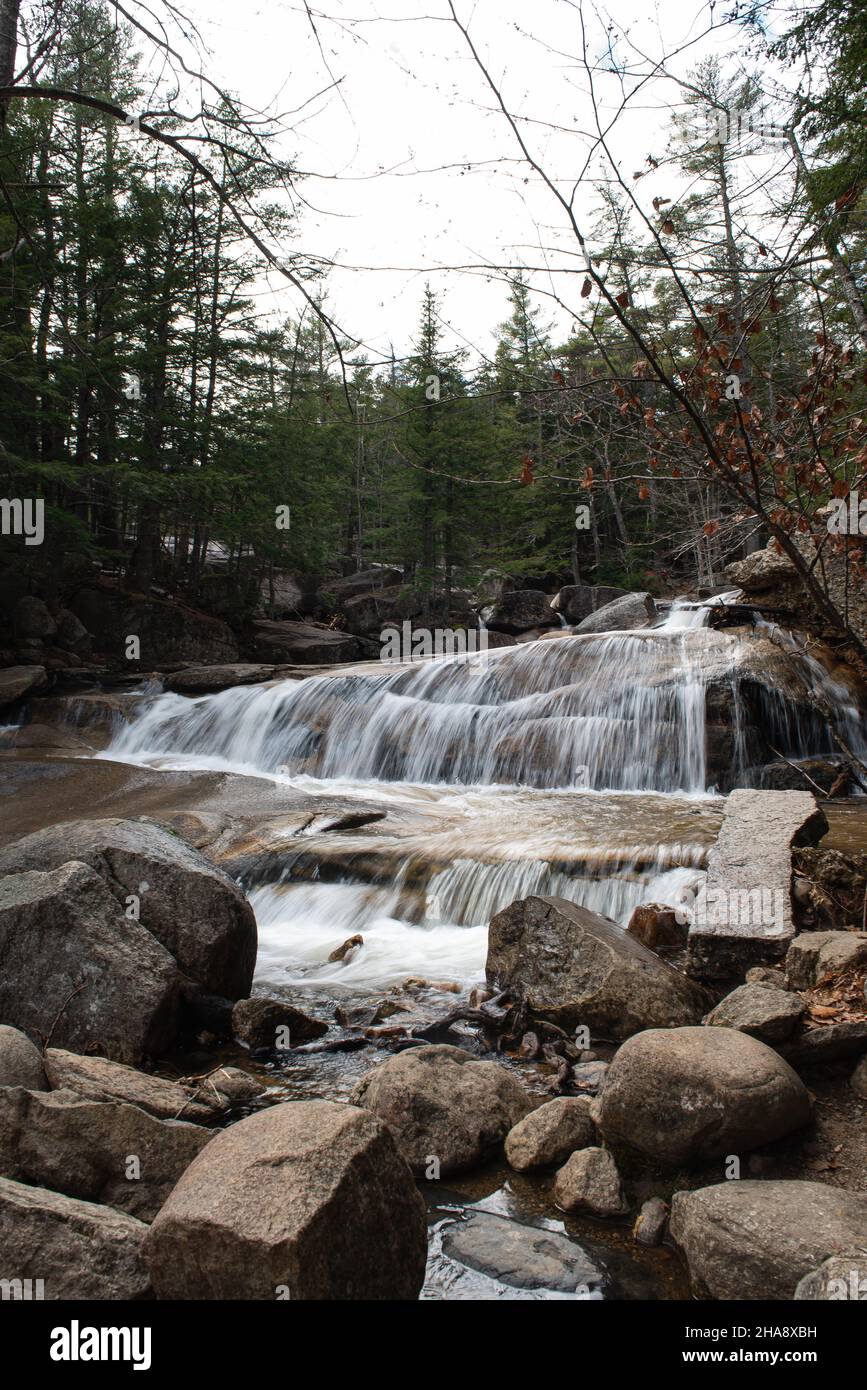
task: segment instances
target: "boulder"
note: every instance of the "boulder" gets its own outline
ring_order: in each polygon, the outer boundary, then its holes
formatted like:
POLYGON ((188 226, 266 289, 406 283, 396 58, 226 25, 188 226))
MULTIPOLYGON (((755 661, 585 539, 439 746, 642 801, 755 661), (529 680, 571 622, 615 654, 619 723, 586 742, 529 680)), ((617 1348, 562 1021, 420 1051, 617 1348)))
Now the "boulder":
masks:
POLYGON ((491 919, 486 970, 489 983, 527 1004, 531 1013, 570 1031, 583 1024, 602 1037, 624 1038, 643 1029, 697 1023, 707 1010, 709 1000, 704 991, 625 932, 612 920, 560 898, 530 897, 511 904, 491 919))
POLYGON ((616 599, 600 607, 579 622, 575 630, 579 633, 600 633, 635 630, 648 627, 657 620, 659 616, 652 596, 645 592, 635 592, 616 599))
POLYGON ((141 1253, 142 1242, 148 1228, 144 1223, 112 1209, 0 1177, 0 1280, 42 1280, 45 1300, 99 1300, 128 1302, 148 1298, 149 1278, 141 1253))
POLYGON ((812 1028, 789 1042, 778 1044, 778 1050, 793 1066, 804 1067, 859 1055, 867 1050, 867 1018, 828 1024, 812 1028))
POLYGON ((654 1164, 678 1167, 732 1154, 740 1154, 771 1142, 809 1123, 812 1105, 806 1088, 789 1065, 764 1043, 733 1029, 688 1028, 650 1030, 631 1038, 619 1049, 609 1069, 601 1099, 600 1126, 607 1145, 654 1164))
POLYGON ((232 1011, 232 1031, 236 1040, 251 1048, 286 1048, 305 1041, 315 1040, 328 1032, 328 1025, 280 1000, 260 997, 238 1000, 232 1011))
POLYGON ((70 1091, 30 1092, 20 1087, 0 1089, 0 1176, 62 1191, 67 1195, 117 1208, 145 1222, 153 1218, 186 1168, 212 1137, 211 1132, 193 1124, 160 1121, 133 1105, 85 1101, 70 1091))
POLYGON ((652 1197, 643 1203, 632 1229, 632 1235, 637 1244, 650 1248, 660 1245, 668 1217, 669 1209, 666 1203, 659 1197, 652 1197))
POLYGON ((599 1147, 587 1147, 574 1153, 556 1175, 553 1190, 555 1204, 567 1213, 586 1212, 594 1216, 612 1217, 624 1214, 628 1209, 615 1161, 609 1152, 599 1147))
POLYGON ((154 823, 119 819, 64 822, 26 836, 0 850, 0 876, 35 869, 55 869, 73 858, 90 865, 103 879, 123 909, 137 912, 139 923, 171 953, 183 973, 213 993, 235 999, 249 994, 256 959, 257 931, 254 913, 241 890, 225 873, 178 837, 154 823))
POLYGON ((58 612, 56 641, 58 646, 83 658, 89 656, 92 645, 92 638, 90 633, 71 610, 62 609, 58 612))
POLYGON ((0 709, 13 704, 31 692, 41 688, 47 683, 47 674, 44 665, 19 665, 0 669, 0 709))
POLYGON ((165 681, 165 689, 182 694, 192 694, 211 693, 241 685, 264 683, 274 678, 276 667, 272 665, 249 663, 227 665, 191 666, 170 674, 165 681))
POLYGON ((794 1295, 795 1301, 867 1301, 867 1244, 858 1249, 832 1256, 816 1269, 805 1275, 798 1283, 794 1295))
POLYGON ((852 967, 867 964, 867 932, 827 931, 803 933, 792 941, 785 958, 785 972, 788 985, 792 990, 806 990, 814 986, 824 975, 852 967))
POLYGON ((635 908, 626 929, 629 934, 650 950, 659 952, 679 950, 686 944, 688 927, 681 912, 673 907, 661 904, 644 904, 635 908))
POLYGON ((73 1090, 80 1098, 96 1101, 116 1101, 135 1106, 158 1119, 187 1121, 199 1124, 212 1122, 225 1112, 227 1105, 215 1082, 215 1087, 188 1088, 173 1082, 97 1056, 84 1056, 58 1048, 47 1048, 44 1059, 46 1075, 53 1089, 73 1090))
POLYGON ((185 1172, 147 1234, 144 1250, 158 1299, 412 1300, 418 1296, 424 1277, 427 1241, 424 1204, 387 1128, 363 1109, 325 1101, 300 1101, 277 1105, 223 1130, 185 1172))
POLYGON ((738 789, 729 794, 719 836, 709 855, 706 880, 691 909, 687 951, 687 971, 698 978, 719 979, 741 976, 747 966, 771 963, 784 957, 795 933, 791 900, 792 846, 816 842, 829 827, 811 792, 780 792, 738 789))
POLYGON ((32 639, 43 641, 53 638, 57 635, 57 625, 46 604, 39 598, 32 596, 23 596, 16 605, 13 614, 13 625, 16 638, 25 640, 32 639))
POLYGON ((592 1145, 595 1140, 595 1127, 589 1115, 589 1101, 582 1097, 559 1097, 544 1104, 530 1113, 509 1131, 505 1143, 505 1153, 510 1166, 519 1172, 563 1163, 573 1151, 592 1145))
POLYGON ((745 980, 747 984, 761 985, 780 990, 788 989, 787 981, 783 970, 775 967, 755 966, 746 971, 745 980))
POLYGON ((93 636, 96 649, 114 658, 117 663, 135 669, 135 663, 125 661, 126 638, 133 634, 139 638, 141 655, 140 664, 145 670, 162 669, 165 665, 184 662, 209 663, 230 663, 238 660, 237 644, 231 628, 223 621, 176 601, 126 592, 106 583, 80 589, 70 601, 69 608, 93 636))
POLYGON ((539 590, 528 589, 507 592, 495 603, 484 610, 482 615, 487 628, 514 636, 535 628, 554 627, 558 625, 558 618, 545 593, 539 590))
POLYGON ((102 877, 84 863, 72 861, 51 872, 13 873, 0 880, 0 1020, 23 1030, 37 1042, 49 1037, 59 1045, 83 1051, 95 1045, 116 1058, 136 1062, 146 1055, 158 1056, 175 1040, 181 981, 173 956, 139 923, 126 917, 102 877))
POLYGON ((479 1061, 461 1049, 443 1044, 409 1049, 390 1058, 367 1074, 352 1092, 351 1102, 370 1110, 389 1127, 404 1158, 415 1172, 423 1175, 434 1158, 442 1175, 466 1169, 483 1162, 500 1144, 530 1108, 530 1098, 512 1074, 496 1062, 479 1061))
POLYGON ((355 637, 346 633, 304 622, 259 620, 253 624, 255 656, 261 661, 282 664, 314 665, 337 664, 358 660, 362 652, 355 637))
POLYGON ((608 586, 592 586, 579 584, 563 586, 551 602, 551 608, 562 616, 569 625, 578 624, 592 613, 615 600, 628 596, 628 591, 608 586))
POLYGON ((733 1028, 770 1043, 785 1041, 792 1035, 805 1010, 803 1002, 793 993, 761 983, 748 983, 736 989, 724 998, 706 1018, 705 1023, 710 1026, 733 1028))
POLYGON ((680 1191, 673 1196, 670 1234, 686 1256, 694 1293, 718 1300, 791 1300, 800 1281, 838 1251, 867 1246, 867 1196, 816 1182, 778 1180, 736 1180, 693 1191, 680 1191))
POLYGON ((0 1024, 0 1087, 24 1087, 29 1090, 47 1090, 48 1086, 41 1053, 27 1035, 15 1028, 0 1024))

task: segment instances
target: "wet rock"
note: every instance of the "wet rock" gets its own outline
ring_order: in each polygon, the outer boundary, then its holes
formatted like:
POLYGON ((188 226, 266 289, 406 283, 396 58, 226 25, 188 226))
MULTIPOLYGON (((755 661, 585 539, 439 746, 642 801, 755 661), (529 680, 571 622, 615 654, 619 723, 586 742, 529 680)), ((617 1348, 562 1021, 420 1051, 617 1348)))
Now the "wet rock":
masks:
POLYGON ((653 598, 649 593, 635 592, 614 600, 602 606, 579 622, 575 630, 579 633, 598 633, 633 630, 647 627, 659 617, 653 598))
POLYGON ((254 913, 239 887, 224 873, 177 836, 150 822, 114 819, 60 823, 27 836, 0 850, 0 875, 35 869, 54 869, 74 858, 89 865, 101 876, 124 910, 136 914, 141 925, 173 955, 183 973, 215 994, 236 999, 249 993, 256 959, 257 931, 254 913))
POLYGON ((783 957, 794 935, 791 895, 791 846, 813 842, 828 830, 827 820, 809 792, 766 792, 738 789, 729 795, 719 836, 709 856, 706 882, 691 909, 687 951, 687 971, 698 978, 718 979, 739 976, 746 966, 768 963, 783 957))
POLYGON ((758 1040, 731 1029, 687 1028, 648 1031, 631 1038, 619 1049, 609 1069, 601 1100, 600 1126, 607 1145, 643 1160, 677 1168, 728 1154, 740 1154, 770 1142, 808 1123, 811 1117, 810 1097, 799 1077, 777 1053, 758 1040))
POLYGON ((361 947, 364 943, 363 935, 357 934, 348 938, 338 947, 330 953, 327 959, 329 963, 333 963, 350 959, 357 953, 357 948, 361 947))
POLYGON ((802 1034, 790 1042, 778 1045, 778 1051, 794 1066, 805 1067, 858 1055, 867 1050, 867 1019, 835 1023, 814 1028, 802 1034))
MULTIPOLYGON (((263 1095, 267 1089, 257 1079, 240 1068, 226 1066, 209 1073, 206 1079, 202 1080, 195 1089, 195 1094, 200 1097, 203 1092, 214 1091, 221 1102, 231 1106, 248 1103, 263 1095)), ((192 1088, 193 1083, 189 1081, 182 1082, 186 1089, 192 1088)))
POLYGON ((261 997, 238 1000, 233 1009, 232 1016, 232 1030, 236 1039, 251 1048, 281 1049, 322 1037, 328 1030, 327 1024, 306 1014, 283 1001, 261 997))
POLYGON ((659 1245, 662 1239, 668 1217, 669 1208, 660 1197, 652 1197, 643 1203, 633 1227, 632 1235, 637 1244, 650 1248, 659 1245))
POLYGON ((526 1003, 531 1013, 570 1031, 582 1024, 603 1037, 624 1038, 645 1028, 697 1023, 707 1010, 709 1000, 704 991, 627 934, 611 920, 559 897, 530 897, 511 904, 491 919, 486 970, 488 982, 526 1003))
POLYGON ((821 1266, 807 1274, 800 1280, 794 1294, 795 1301, 864 1301, 867 1297, 867 1250, 863 1247, 829 1257, 821 1266))
POLYGON ((654 951, 668 951, 681 949, 686 943, 688 931, 687 922, 678 920, 678 914, 674 908, 659 904, 646 904, 635 907, 626 931, 648 949, 654 951))
POLYGON ((477 1061, 465 1050, 445 1045, 418 1047, 398 1054, 368 1073, 352 1092, 351 1103, 368 1108, 389 1126, 400 1151, 415 1173, 425 1174, 433 1158, 439 1162, 439 1173, 444 1175, 474 1166, 490 1156, 530 1108, 530 1099, 518 1081, 499 1063, 477 1061))
POLYGON ((819 757, 785 761, 780 760, 765 764, 761 769, 759 785, 764 789, 784 791, 802 791, 814 784, 827 794, 838 785, 837 795, 851 794, 845 790, 839 791, 839 776, 848 769, 844 758, 819 757))
POLYGON ((272 679, 276 669, 274 665, 247 663, 237 663, 223 666, 192 666, 173 673, 166 678, 165 685, 168 690, 183 694, 198 694, 215 692, 236 686, 266 682, 272 679))
POLYGON ((517 635, 533 629, 557 626, 558 620, 546 594, 540 590, 527 589, 507 592, 493 605, 482 611, 486 626, 490 629, 512 635, 517 635))
POLYGON ((855 1093, 861 1097, 867 1100, 867 1058, 863 1058, 855 1068, 850 1079, 850 1084, 855 1093))
POLYGON ((83 1099, 98 1101, 121 1101, 137 1107, 158 1119, 181 1120, 197 1123, 210 1123, 224 1113, 226 1106, 213 1091, 196 1094, 178 1084, 96 1056, 84 1056, 61 1049, 48 1048, 45 1053, 45 1070, 52 1089, 70 1089, 83 1099))
POLYGON ((785 973, 789 987, 794 990, 805 990, 811 988, 826 974, 867 963, 867 932, 828 931, 805 933, 797 937, 790 945, 785 962, 785 973))
POLYGON ((44 665, 19 665, 0 669, 0 708, 13 704, 31 692, 44 686, 48 680, 44 665))
POLYGON ((805 1010, 803 1002, 793 993, 764 984, 744 984, 725 997, 711 1012, 705 1020, 706 1025, 732 1028, 770 1043, 784 1041, 792 1035, 805 1010))
POLYGON ((19 1087, 0 1089, 0 1173, 4 1177, 48 1187, 74 1197, 114 1207, 144 1221, 152 1219, 187 1166, 210 1140, 212 1133, 195 1124, 162 1122, 133 1105, 83 1100, 71 1091, 31 1092, 19 1087), (132 1160, 138 1165, 134 1173, 130 1167, 132 1160))
POLYGON ((232 1015, 235 1001, 204 991, 192 981, 185 981, 182 987, 182 1030, 195 1034, 206 1030, 220 1040, 232 1037, 232 1015))
POLYGON ((576 1089, 585 1094, 596 1094, 604 1084, 609 1065, 606 1061, 599 1060, 580 1062, 571 1068, 571 1078, 576 1089))
POLYGON ((506 1158, 512 1168, 522 1172, 563 1163, 574 1150, 591 1146, 595 1140, 595 1127, 589 1115, 587 1099, 580 1097, 560 1097, 544 1104, 524 1117, 507 1134, 505 1144, 506 1158))
POLYGON ((140 1250, 148 1227, 140 1221, 105 1206, 92 1204, 40 1188, 0 1178, 0 1246, 2 1262, 0 1278, 43 1280, 45 1300, 89 1300, 134 1301, 148 1297, 150 1281, 140 1250))
POLYGON ((82 1051, 95 1044, 114 1057, 135 1062, 145 1055, 158 1056, 173 1042, 177 1031, 180 978, 174 959, 141 924, 126 917, 103 879, 84 863, 71 862, 51 872, 13 873, 0 880, 0 955, 4 961, 0 981, 0 1018, 40 1041, 50 1036, 59 1045, 82 1051))
POLYGON ((624 1214, 628 1209, 616 1164, 612 1156, 607 1150, 597 1147, 588 1147, 574 1153, 556 1175, 553 1189, 554 1201, 559 1208, 570 1213, 581 1211, 602 1217, 612 1217, 624 1214))
POLYGON ((24 1032, 6 1025, 0 1025, 0 1086, 19 1086, 31 1090, 48 1090, 48 1084, 43 1066, 42 1054, 24 1032))
POLYGON ((446 1257, 512 1288, 550 1290, 571 1294, 599 1287, 605 1282, 603 1272, 580 1246, 563 1234, 527 1226, 497 1214, 482 1211, 471 1213, 466 1220, 448 1228, 443 1237, 442 1250, 446 1257))
POLYGON ((275 1106, 223 1130, 184 1174, 151 1227, 144 1248, 157 1297, 165 1299, 416 1299, 423 1282, 427 1247, 424 1204, 387 1128, 365 1110, 326 1101, 300 1101, 275 1106))
POLYGON ((748 1179, 723 1183, 689 1192, 674 1194, 669 1232, 686 1257, 695 1294, 726 1300, 792 1300, 799 1282, 839 1250, 867 1245, 867 1197, 815 1182, 748 1179))

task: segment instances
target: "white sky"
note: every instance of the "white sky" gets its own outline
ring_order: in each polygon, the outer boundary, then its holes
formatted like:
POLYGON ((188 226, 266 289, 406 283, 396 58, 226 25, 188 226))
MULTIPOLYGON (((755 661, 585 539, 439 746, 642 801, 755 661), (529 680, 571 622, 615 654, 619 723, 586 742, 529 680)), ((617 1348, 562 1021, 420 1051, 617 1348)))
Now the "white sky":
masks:
MULTIPOLYGON (((443 293, 442 312, 452 343, 490 350, 492 331, 507 315, 506 288, 490 266, 506 263, 569 265, 577 247, 564 231, 564 214, 530 169, 518 161, 518 149, 456 27, 448 19, 448 0, 316 0, 337 22, 317 16, 321 54, 302 1, 193 0, 185 7, 196 20, 211 51, 207 72, 253 105, 287 110, 306 106, 285 149, 299 168, 317 171, 301 188, 308 203, 294 248, 334 258, 343 267, 330 275, 328 304, 343 329, 361 338, 372 354, 406 353, 414 333, 425 279, 443 293), (310 101, 332 78, 341 78, 339 91, 310 101), (445 274, 440 267, 482 266, 445 274)), ((513 110, 531 147, 565 187, 582 169, 593 119, 585 75, 575 57, 581 50, 579 10, 568 0, 457 0, 458 10, 513 110)), ((683 75, 710 52, 738 57, 733 28, 702 40, 710 10, 698 0, 669 0, 664 4, 613 0, 614 36, 623 33, 649 58, 689 44, 674 66, 683 75)), ((664 152, 669 114, 665 103, 679 101, 675 84, 657 81, 646 88, 617 129, 615 149, 624 177, 648 209, 653 195, 670 193, 661 174, 634 184, 631 173, 664 152)), ((276 276, 259 297, 260 310, 287 313, 298 305, 276 276)), ((588 50, 597 56, 605 53, 607 19, 587 7, 588 50)), ((619 98, 619 79, 603 76, 599 91, 609 115, 619 98)), ((587 183, 578 188, 575 207, 587 227, 593 195, 587 183)), ((558 290, 576 300, 581 280, 559 276, 558 290)), ((570 318, 553 305, 549 315, 566 334, 570 318)), ((540 289, 550 283, 543 272, 531 277, 540 289)), ((615 52, 626 52, 618 36, 615 52)))

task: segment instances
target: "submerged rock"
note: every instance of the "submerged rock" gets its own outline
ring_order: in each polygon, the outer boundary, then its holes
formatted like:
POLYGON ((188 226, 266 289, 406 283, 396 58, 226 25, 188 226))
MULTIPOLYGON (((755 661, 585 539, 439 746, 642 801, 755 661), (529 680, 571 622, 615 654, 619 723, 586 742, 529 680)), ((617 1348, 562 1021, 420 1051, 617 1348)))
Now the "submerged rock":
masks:
POLYGON ((628 1209, 616 1163, 608 1151, 599 1147, 588 1147, 574 1153, 556 1175, 553 1192, 556 1206, 569 1213, 584 1211, 596 1216, 612 1217, 624 1214, 628 1209))
POLYGON ((366 1075, 351 1093, 352 1103, 369 1109, 388 1125, 403 1156, 417 1174, 425 1174, 434 1159, 442 1176, 471 1167, 487 1159, 530 1108, 530 1098, 512 1074, 496 1062, 478 1061, 464 1050, 444 1044, 410 1049, 389 1059, 366 1075))
POLYGON ((511 904, 491 920, 486 968, 488 982, 526 1004, 532 1014, 570 1031, 583 1024, 602 1037, 623 1038, 643 1029, 697 1023, 707 1010, 709 998, 701 988, 636 941, 610 919, 558 897, 530 897, 511 904))
POLYGON ((142 1254, 142 1243, 148 1228, 144 1223, 108 1207, 79 1200, 46 1189, 0 1178, 0 1249, 2 1253, 2 1277, 10 1279, 43 1280, 45 1300, 96 1300, 131 1301, 147 1298, 150 1282, 142 1254))
POLYGON ((867 1247, 867 1197, 819 1183, 777 1180, 739 1180, 673 1195, 670 1234, 686 1255, 694 1291, 706 1297, 729 1300, 757 1299, 792 1300, 801 1280, 842 1249, 867 1247))
POLYGON ((595 1127, 589 1115, 589 1101, 582 1097, 560 1097, 546 1103, 530 1113, 509 1131, 505 1143, 505 1153, 510 1166, 519 1172, 563 1163, 574 1150, 593 1145, 595 1138, 595 1127))
POLYGON ((157 1297, 165 1299, 290 1299, 294 1300, 415 1299, 423 1283, 427 1246, 424 1204, 387 1128, 364 1109, 323 1101, 285 1103, 248 1118, 220 1133, 184 1174, 148 1232, 144 1249, 157 1297))
POLYGON ((787 1062, 763 1043, 733 1029, 689 1028, 647 1031, 630 1039, 619 1049, 611 1065, 601 1099, 599 1124, 607 1144, 643 1160, 673 1168, 726 1155, 744 1153, 808 1124, 812 1107, 806 1088, 787 1062))
POLYGON ((566 1235, 525 1225, 503 1216, 485 1211, 471 1212, 467 1219, 448 1228, 442 1238, 443 1255, 506 1286, 528 1290, 548 1290, 569 1294, 600 1288, 606 1282, 604 1272, 583 1249, 566 1235))
POLYGON ((101 877, 129 916, 130 925, 137 921, 173 955, 183 972, 212 993, 235 999, 249 994, 256 959, 257 931, 254 914, 242 892, 230 878, 177 836, 150 822, 116 819, 64 822, 24 837, 0 850, 0 876, 35 869, 55 869, 73 859, 89 864, 101 877))

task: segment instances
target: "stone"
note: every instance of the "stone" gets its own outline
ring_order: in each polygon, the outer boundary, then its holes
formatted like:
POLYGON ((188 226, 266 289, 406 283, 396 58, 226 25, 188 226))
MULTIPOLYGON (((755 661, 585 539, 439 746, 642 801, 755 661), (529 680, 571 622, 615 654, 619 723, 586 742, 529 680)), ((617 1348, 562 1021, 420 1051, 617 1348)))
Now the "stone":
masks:
POLYGON ((86 864, 72 861, 51 872, 14 873, 0 879, 0 1018, 40 1042, 49 1037, 59 1046, 83 1052, 94 1045, 116 1058, 137 1063, 144 1055, 157 1056, 166 1051, 177 1035, 180 977, 174 959, 140 923, 127 918, 102 878, 86 864))
POLYGON ((654 951, 669 951, 682 949, 687 940, 688 926, 686 922, 678 919, 684 915, 672 907, 660 904, 644 904, 635 908, 627 927, 627 932, 648 949, 654 951))
POLYGON ((795 1301, 867 1301, 867 1245, 862 1247, 832 1256, 816 1269, 805 1275, 798 1283, 794 1295, 795 1301))
POLYGON ((191 666, 172 673, 165 680, 165 689, 182 694, 194 694, 211 693, 241 685, 264 683, 274 678, 276 667, 268 664, 236 663, 228 665, 191 666))
POLYGON ((61 609, 58 614, 56 639, 58 646, 71 652, 80 657, 85 657, 89 655, 92 647, 92 636, 72 611, 68 609, 61 609))
POLYGON ((57 625, 46 604, 39 598, 32 596, 24 596, 18 601, 13 614, 13 623, 16 639, 36 639, 42 641, 56 637, 57 625))
POLYGON ((642 1029, 696 1023, 708 1011, 709 997, 694 983, 635 940, 611 920, 559 897, 531 897, 517 901, 497 914, 490 923, 486 972, 489 985, 508 991, 516 1001, 525 1002, 531 1014, 569 1031, 585 1024, 593 1034, 609 1038, 624 1038, 642 1029))
POLYGON ((811 793, 758 791, 738 788, 728 796, 719 836, 709 855, 706 881, 690 910, 686 971, 699 978, 720 979, 742 975, 747 966, 772 963, 784 957, 795 933, 791 901, 792 846, 816 841, 828 830, 828 823, 811 793))
POLYGON ((746 970, 745 979, 747 984, 763 985, 771 988, 783 990, 788 989, 785 973, 782 969, 764 966, 757 966, 746 970))
POLYGON ((47 674, 44 665, 19 665, 0 669, 0 708, 13 704, 35 690, 42 688, 47 682, 47 674))
POLYGON ((855 1068, 850 1078, 850 1085, 857 1095, 867 1100, 867 1058, 862 1058, 855 1068))
POLYGON ((100 875, 125 911, 136 910, 141 925, 172 954, 182 972, 212 993, 234 999, 250 994, 257 949, 257 927, 252 909, 238 886, 221 870, 177 836, 151 822, 111 818, 60 823, 30 834, 0 850, 0 875, 35 869, 55 869, 72 858, 88 864, 100 875))
POLYGON ((652 1197, 643 1203, 632 1229, 633 1239, 642 1246, 651 1248, 660 1244, 665 1230, 669 1209, 666 1203, 660 1197, 652 1197))
POLYGON ((748 983, 728 994, 710 1013, 705 1020, 706 1025, 733 1028, 770 1043, 784 1041, 790 1038, 805 1011, 805 1005, 794 993, 759 983, 748 983))
POLYGON ((576 1243, 561 1233, 527 1226, 501 1215, 484 1211, 474 1211, 466 1219, 447 1228, 442 1239, 443 1255, 510 1288, 548 1290, 571 1294, 603 1286, 606 1282, 604 1270, 576 1243))
POLYGON ((241 1121, 218 1134, 183 1175, 148 1232, 143 1248, 158 1299, 412 1300, 423 1284, 427 1250, 425 1206, 387 1128, 364 1109, 326 1101, 298 1101, 277 1105, 241 1121))
POLYGON ((824 975, 857 966, 867 964, 867 932, 855 931, 805 932, 792 941, 785 958, 785 975, 789 987, 794 990, 806 990, 814 986, 824 975))
POLYGON ((221 1116, 227 1107, 211 1088, 188 1089, 176 1083, 97 1056, 84 1056, 58 1048, 47 1048, 45 1054, 45 1070, 52 1089, 72 1090, 82 1098, 97 1101, 121 1101, 137 1107, 158 1119, 187 1121, 199 1124, 212 1122, 221 1116))
POLYGON ((604 1084, 609 1065, 609 1063, 599 1059, 590 1061, 582 1061, 572 1067, 571 1076, 573 1085, 583 1094, 589 1095, 599 1092, 604 1084))
POLYGON ((810 1095, 792 1068, 774 1051, 756 1039, 734 1029, 688 1028, 646 1031, 623 1043, 611 1064, 601 1098, 600 1126, 607 1146, 647 1162, 675 1168, 731 1154, 741 1154, 779 1138, 807 1124, 811 1117, 810 1095))
POLYGON ((352 1091, 351 1102, 369 1109, 390 1127, 399 1150, 415 1173, 425 1174, 434 1158, 442 1175, 466 1169, 485 1161, 530 1109, 530 1098, 509 1070, 495 1062, 479 1061, 462 1049, 445 1045, 415 1047, 398 1054, 371 1070, 352 1091))
POLYGON ((260 997, 238 1000, 232 1011, 232 1031, 237 1040, 252 1048, 266 1048, 273 1049, 291 1046, 323 1036, 328 1030, 327 1024, 306 1014, 283 1001, 260 997), (289 1030, 283 1034, 278 1030, 289 1030))
POLYGON ((544 591, 528 589, 507 592, 494 604, 482 611, 486 628, 512 635, 517 635, 536 628, 555 627, 559 621, 544 591))
POLYGON ((800 1281, 838 1251, 867 1245, 867 1196, 823 1184, 797 1180, 741 1179, 691 1191, 676 1192, 673 1198, 669 1232, 686 1256, 694 1293, 700 1296, 728 1300, 791 1300, 800 1281))
POLYGON ((327 959, 329 963, 334 963, 353 958, 357 953, 357 948, 361 947, 364 943, 364 937, 360 934, 355 934, 347 939, 330 953, 327 959))
POLYGON ((361 654, 358 641, 354 635, 303 622, 259 620, 253 623, 254 653, 261 661, 282 664, 316 665, 323 664, 338 664, 358 660, 361 654))
POLYGON ((630 596, 628 591, 608 586, 579 585, 563 586, 551 602, 551 608, 562 616, 569 625, 576 625, 592 613, 616 599, 630 596))
POLYGON ((128 633, 139 636, 141 655, 140 666, 145 670, 161 670, 167 665, 185 662, 208 664, 235 663, 239 658, 237 643, 231 628, 224 621, 174 600, 120 590, 109 583, 101 583, 78 590, 69 601, 69 608, 93 636, 95 648, 120 664, 135 668, 135 663, 125 661, 125 644, 128 633))
POLYGON ((589 1101, 582 1097, 559 1097, 544 1104, 524 1117, 507 1134, 505 1144, 506 1158, 512 1168, 521 1172, 563 1163, 574 1150, 591 1146, 595 1140, 595 1128, 588 1112, 589 1101))
POLYGON ((5 1025, 0 1025, 0 1086, 23 1087, 29 1090, 48 1090, 48 1083, 43 1065, 42 1054, 26 1034, 15 1028, 5 1025))
POLYGON ((829 1024, 813 1028, 787 1043, 778 1045, 778 1050, 792 1065, 802 1067, 819 1064, 859 1055, 867 1050, 867 1019, 829 1024))
POLYGON ((40 1188, 0 1178, 0 1280, 43 1280, 43 1296, 47 1301, 64 1300, 138 1301, 147 1298, 151 1283, 140 1251, 148 1227, 140 1221, 105 1206, 96 1205, 40 1188))
POLYGON ((649 627, 659 616, 654 601, 650 594, 645 592, 633 592, 605 604, 579 622, 574 630, 578 633, 599 633, 634 630, 649 627))
POLYGON ((612 1217, 624 1214, 628 1209, 616 1163, 608 1151, 599 1147, 587 1147, 574 1153, 556 1175, 553 1190, 555 1204, 562 1210, 571 1213, 580 1211, 603 1217, 612 1217))
POLYGON ((195 1124, 162 1122, 133 1105, 83 1100, 71 1091, 35 1092, 9 1087, 0 1089, 0 1173, 3 1177, 47 1187, 74 1197, 116 1208, 147 1222, 155 1216, 184 1170, 211 1139, 212 1133, 195 1124), (131 1159, 138 1162, 138 1177, 129 1170, 131 1159))

